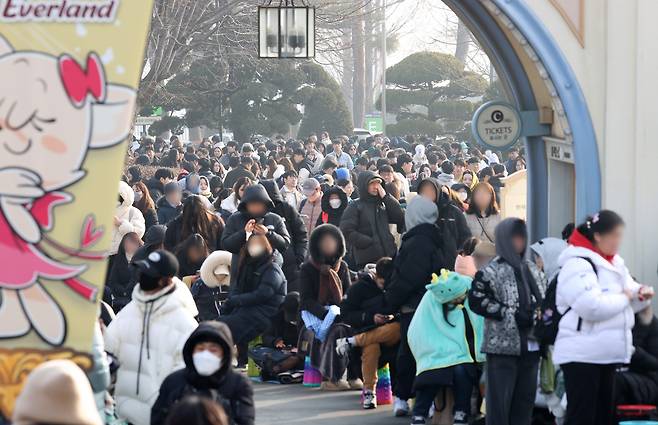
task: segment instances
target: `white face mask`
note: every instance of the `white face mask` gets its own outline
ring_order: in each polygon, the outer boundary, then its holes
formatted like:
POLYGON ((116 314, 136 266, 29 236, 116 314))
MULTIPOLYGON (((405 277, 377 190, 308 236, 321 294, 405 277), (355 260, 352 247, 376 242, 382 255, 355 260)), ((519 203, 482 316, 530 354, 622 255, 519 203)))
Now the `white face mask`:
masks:
POLYGON ((334 209, 339 209, 342 203, 340 199, 333 199, 329 200, 329 202, 330 206, 334 209))
POLYGON ((468 197, 468 194, 465 192, 459 192, 459 194, 458 194, 461 201, 466 201, 468 197))
POLYGON ((204 376, 210 376, 217 372, 221 368, 222 359, 216 355, 206 350, 193 354, 193 363, 194 367, 199 375, 204 376))
POLYGON ((250 256, 253 257, 257 257, 264 253, 265 249, 262 245, 258 244, 251 244, 247 246, 247 250, 250 256))
POLYGON ((142 198, 143 195, 142 192, 135 192, 134 200, 135 202, 139 202, 142 198))

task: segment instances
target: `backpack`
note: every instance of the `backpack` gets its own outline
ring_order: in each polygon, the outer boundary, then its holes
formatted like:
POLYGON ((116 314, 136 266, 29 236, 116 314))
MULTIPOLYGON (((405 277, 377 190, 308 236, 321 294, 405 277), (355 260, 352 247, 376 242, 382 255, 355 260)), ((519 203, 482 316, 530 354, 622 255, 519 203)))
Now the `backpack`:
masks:
MULTIPOLYGON (((541 317, 535 325, 534 333, 542 347, 547 347, 554 344, 559 330, 559 323, 563 316, 567 314, 572 308, 568 307, 564 314, 560 314, 556 305, 556 296, 559 272, 549 284, 543 300, 541 304, 541 317)), ((598 272, 597 268, 591 259, 586 257, 577 257, 589 262, 598 277, 598 272)), ((582 324, 582 318, 579 317, 577 329, 580 332, 582 324)))
POLYGON ((220 315, 220 308, 222 303, 228 299, 229 291, 228 286, 212 287, 208 287, 201 279, 197 279, 191 286, 190 291, 191 292, 199 313, 199 321, 217 320, 220 315))

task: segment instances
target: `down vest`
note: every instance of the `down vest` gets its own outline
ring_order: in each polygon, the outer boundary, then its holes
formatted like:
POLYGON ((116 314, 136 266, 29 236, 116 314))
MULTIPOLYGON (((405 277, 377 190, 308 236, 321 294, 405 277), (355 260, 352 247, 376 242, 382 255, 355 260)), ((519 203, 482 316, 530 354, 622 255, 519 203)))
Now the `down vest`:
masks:
POLYGON ((556 303, 559 311, 564 315, 560 322, 552 360, 557 364, 576 362, 602 364, 629 363, 633 352, 633 344, 632 329, 635 323, 634 313, 647 306, 649 302, 641 302, 636 298, 641 285, 634 281, 626 267, 623 259, 618 255, 614 257, 611 263, 592 250, 583 247, 569 246, 560 256, 559 262, 562 267, 558 277, 556 303), (635 295, 634 300, 630 302, 623 289, 628 289, 635 295), (588 261, 582 257, 590 259, 596 267, 596 272, 588 261), (578 327, 579 319, 583 319, 579 331, 578 327))
POLYGON ((184 344, 197 325, 195 318, 196 310, 188 288, 176 278, 175 283, 154 294, 145 295, 138 285, 133 290, 132 300, 115 318, 105 332, 105 349, 119 360, 120 367, 118 371, 115 394, 119 416, 136 425, 149 425, 151 408, 157 397, 160 386, 167 375, 173 371, 184 367, 182 352, 184 344))

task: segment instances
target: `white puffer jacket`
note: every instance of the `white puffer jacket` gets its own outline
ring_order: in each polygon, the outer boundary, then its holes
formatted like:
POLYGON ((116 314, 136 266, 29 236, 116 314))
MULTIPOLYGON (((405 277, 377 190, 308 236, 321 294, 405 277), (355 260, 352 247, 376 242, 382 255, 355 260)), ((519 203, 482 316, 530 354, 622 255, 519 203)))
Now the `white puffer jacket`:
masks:
POLYGON ((105 332, 105 349, 118 359, 120 366, 118 370, 115 395, 117 404, 117 412, 119 416, 136 425, 150 425, 150 409, 157 398, 162 381, 172 372, 185 366, 182 355, 182 349, 189 336, 198 325, 194 317, 198 314, 190 293, 185 285, 176 278, 175 283, 154 294, 147 295, 136 285, 133 291, 132 300, 115 318, 105 332))
POLYGON ((115 215, 121 222, 119 226, 113 226, 112 239, 109 255, 117 254, 120 243, 124 235, 131 232, 136 233, 141 239, 145 232, 145 220, 140 210, 132 206, 134 201, 134 190, 126 183, 120 180, 119 185, 119 195, 123 198, 123 202, 116 207, 115 215))
POLYGON ((557 364, 576 362, 599 364, 629 363, 633 353, 632 330, 634 323, 634 313, 649 305, 649 301, 642 302, 637 299, 641 285, 634 281, 620 256, 616 255, 611 263, 595 252, 583 247, 570 246, 560 255, 559 262, 561 269, 558 279, 556 302, 559 311, 563 314, 570 308, 560 321, 552 360, 557 364), (630 302, 623 289, 628 288, 634 295, 634 300, 630 302), (589 262, 583 258, 589 258, 596 265, 597 274, 589 262), (578 328, 579 318, 583 319, 579 332, 578 328))

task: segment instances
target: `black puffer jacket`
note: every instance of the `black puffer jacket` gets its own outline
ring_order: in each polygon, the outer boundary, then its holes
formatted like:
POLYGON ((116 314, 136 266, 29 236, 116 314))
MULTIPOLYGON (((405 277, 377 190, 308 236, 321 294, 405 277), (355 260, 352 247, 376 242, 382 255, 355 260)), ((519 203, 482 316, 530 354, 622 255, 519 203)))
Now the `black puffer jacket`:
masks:
MULTIPOLYGON (((274 205, 263 185, 257 184, 246 187, 243 198, 238 206, 238 210, 229 217, 221 237, 221 248, 232 253, 233 253, 232 270, 238 270, 238 258, 240 251, 246 242, 246 234, 244 228, 247 222, 251 219, 262 220, 262 224, 268 228, 267 238, 272 246, 277 252, 274 259, 281 264, 283 263, 281 253, 285 253, 290 244, 290 237, 283 218, 277 214, 272 212, 267 212, 261 217, 253 217, 246 211, 246 204, 253 202, 262 202, 268 206, 269 211, 274 210, 274 205)), ((233 272, 231 275, 231 283, 234 284, 236 276, 233 272)))
POLYGON ((172 207, 163 195, 156 203, 158 223, 163 225, 167 225, 175 219, 181 213, 183 208, 182 204, 177 207, 172 207))
POLYGON ((163 425, 171 408, 178 401, 189 395, 199 395, 213 399, 222 405, 232 424, 241 425, 253 425, 255 421, 255 410, 253 398, 253 389, 247 377, 234 371, 232 367, 233 353, 233 342, 229 328, 224 323, 212 322, 203 322, 190 336, 183 349, 183 356, 185 363, 185 368, 172 373, 162 383, 158 397, 152 408, 151 415, 151 425, 163 425), (200 342, 215 342, 222 346, 224 355, 220 369, 214 374, 207 377, 199 375, 195 370, 192 357, 194 347, 200 342))
POLYGON ((299 268, 303 262, 307 254, 308 244, 308 237, 304 223, 298 211, 292 206, 284 201, 280 193, 279 188, 274 180, 264 180, 260 182, 265 188, 274 205, 273 212, 284 218, 286 228, 291 239, 291 243, 283 254, 283 270, 288 281, 288 291, 296 291, 299 268))
POLYGON ((326 315, 325 306, 319 301, 320 285, 320 270, 316 265, 335 264, 340 260, 340 265, 337 273, 341 281, 343 294, 344 296, 347 292, 351 283, 348 266, 342 259, 345 254, 345 241, 339 229, 332 225, 327 224, 319 226, 312 232, 309 243, 309 254, 310 258, 302 265, 300 272, 300 283, 301 301, 300 310, 306 310, 317 317, 322 318, 326 315), (321 254, 319 247, 319 241, 326 235, 330 235, 338 241, 337 255, 333 258, 327 258, 321 254))
POLYGON ((423 186, 428 184, 433 186, 438 196, 437 206, 439 210, 439 217, 437 223, 442 233, 444 253, 446 257, 446 261, 453 265, 456 259, 457 253, 467 239, 472 236, 471 232, 467 224, 464 214, 460 208, 452 202, 449 196, 442 192, 442 186, 435 178, 429 178, 420 182, 418 189, 418 193, 423 186))
POLYGON ((358 333, 375 324, 373 318, 375 314, 387 314, 391 313, 390 308, 387 308, 384 295, 386 291, 379 287, 373 278, 367 273, 361 273, 358 281, 350 287, 344 300, 341 306, 341 315, 342 321, 348 324, 358 333))
POLYGON ((324 224, 332 224, 336 226, 339 226, 344 212, 348 205, 348 198, 346 193, 338 186, 333 186, 325 191, 321 200, 321 206, 322 212, 318 218, 317 225, 324 224), (341 202, 340 207, 336 209, 332 208, 329 202, 331 195, 338 195, 341 202))
POLYGON ((443 253, 443 238, 438 226, 434 224, 424 223, 414 227, 403 235, 400 249, 394 260, 394 269, 390 285, 385 294, 387 305, 394 311, 398 311, 403 306, 411 310, 416 309, 426 291, 425 287, 431 280, 432 273, 439 272, 442 268, 451 269, 455 264, 443 253))
POLYGON ((360 268, 368 263, 372 263, 385 256, 393 256, 397 249, 394 239, 389 229, 389 224, 397 224, 399 232, 404 226, 404 213, 398 202, 388 194, 382 198, 370 195, 367 190, 370 182, 374 179, 382 179, 372 171, 364 171, 359 176, 358 186, 361 197, 350 204, 344 212, 341 219, 340 228, 353 252, 356 263, 360 268))

